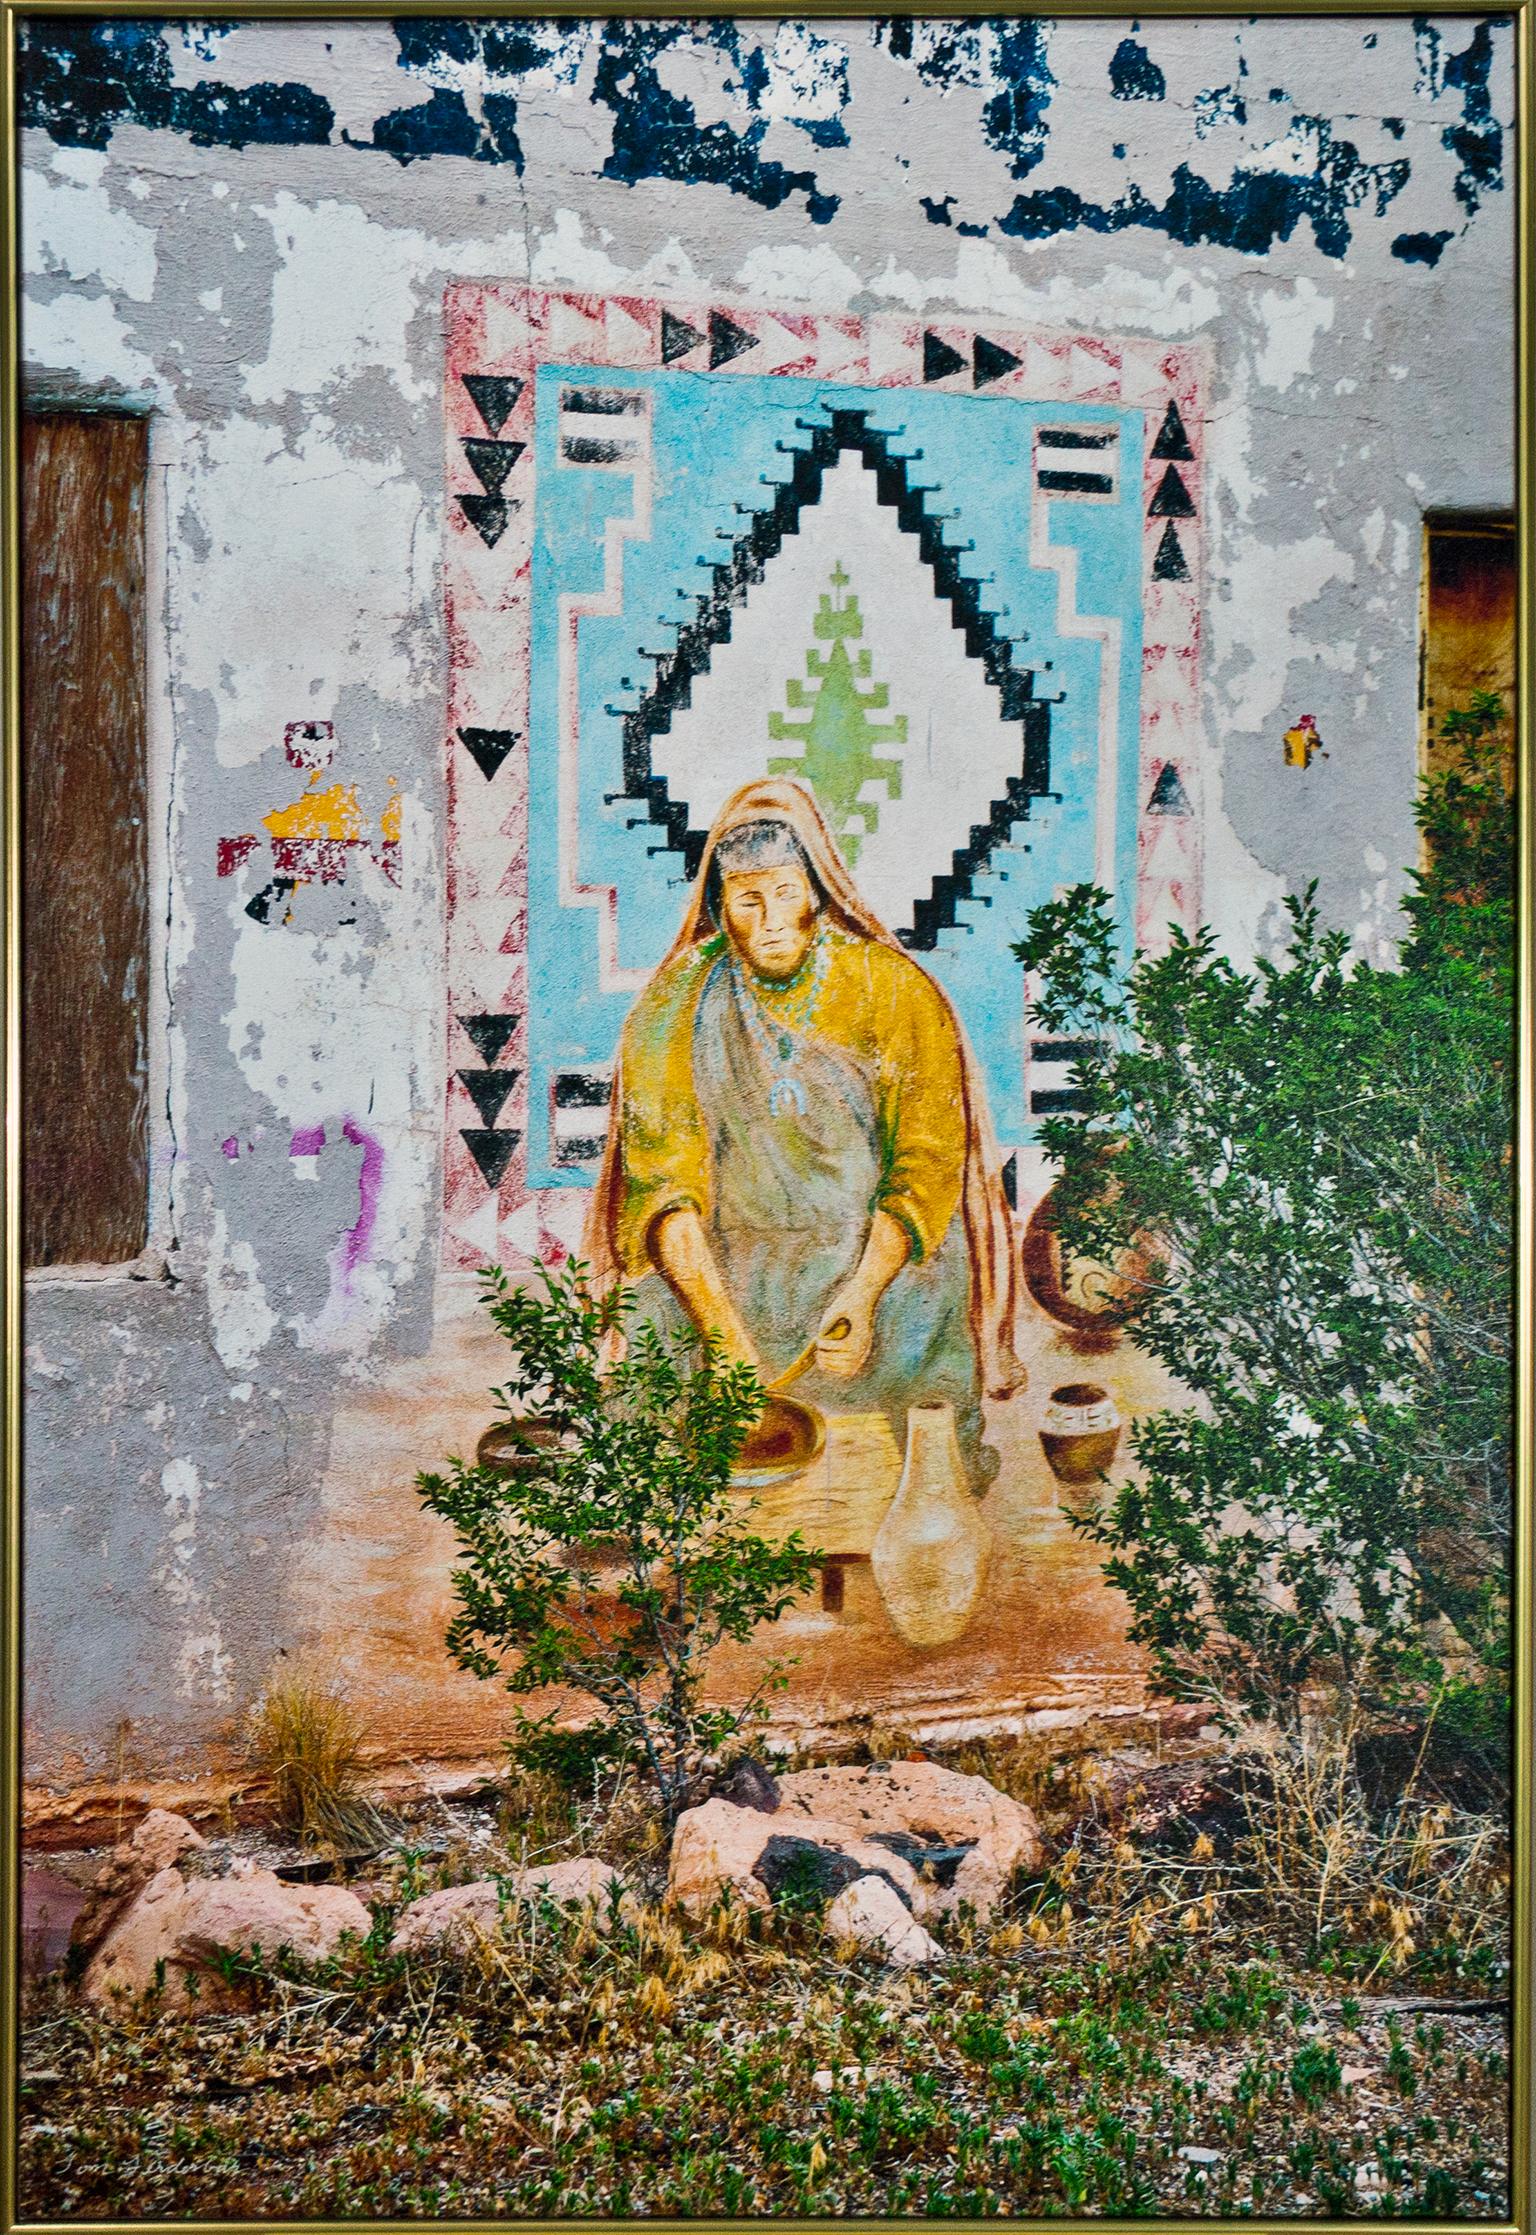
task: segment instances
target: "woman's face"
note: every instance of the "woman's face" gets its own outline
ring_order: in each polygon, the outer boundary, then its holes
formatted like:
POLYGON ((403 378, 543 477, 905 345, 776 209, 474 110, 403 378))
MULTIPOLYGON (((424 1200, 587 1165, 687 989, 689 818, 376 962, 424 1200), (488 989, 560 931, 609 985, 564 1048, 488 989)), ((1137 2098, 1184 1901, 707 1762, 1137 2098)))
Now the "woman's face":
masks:
POLYGON ((722 877, 721 910, 724 927, 732 943, 756 974, 778 981, 792 976, 806 957, 816 929, 818 901, 807 873, 797 865, 786 864, 769 868, 726 872, 722 877))

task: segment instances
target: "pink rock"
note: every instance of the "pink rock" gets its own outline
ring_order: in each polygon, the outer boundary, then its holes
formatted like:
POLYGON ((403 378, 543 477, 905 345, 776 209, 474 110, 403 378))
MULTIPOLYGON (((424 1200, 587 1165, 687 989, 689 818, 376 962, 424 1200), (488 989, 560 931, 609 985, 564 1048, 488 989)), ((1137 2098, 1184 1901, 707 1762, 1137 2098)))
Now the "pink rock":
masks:
POLYGON ((828 1932, 838 1939, 851 1940, 880 1949, 888 1963, 904 1969, 943 1962, 943 1950, 910 1913, 885 1878, 869 1875, 850 1883, 828 1906, 825 1921, 828 1932))
POLYGON ((180 1861, 184 1854, 206 1847, 206 1840, 187 1819, 170 1811, 154 1807, 142 1819, 130 1836, 116 1845, 98 1871, 88 1900, 73 1923, 72 1944, 88 1952, 98 1945, 135 1896, 158 1873, 180 1861))
POLYGON ((188 1881, 172 1866, 153 1876, 110 1930, 84 1976, 84 1993, 96 2003, 143 1995, 162 1976, 167 2007, 186 2008, 194 1998, 189 1982, 196 1973, 198 2005, 208 2007, 228 1998, 222 1980, 207 1967, 218 1952, 259 1949, 268 1958, 284 1951, 303 1962, 317 1962, 334 1954, 344 1934, 367 1935, 371 1921, 367 1908, 346 1888, 286 1884, 268 1870, 242 1876, 188 1881))
POLYGON ((502 1913, 502 1895, 495 1881, 487 1880, 438 1890, 411 1902, 400 1916, 389 1947, 392 1954, 414 1953, 449 1942, 472 1944, 476 1939, 496 1936, 502 1913))
POLYGON ((597 1930, 607 1930, 615 1902, 622 1918, 629 1922, 640 1912, 622 1874, 603 1861, 587 1858, 578 1858, 530 1868, 515 1874, 512 1881, 516 1893, 525 1900, 549 1899, 563 1907, 574 1904, 591 1905, 597 1930))
MULTIPOLYGON (((188 1852, 206 1847, 207 1841, 186 1818, 165 1809, 153 1808, 141 1820, 125 1845, 135 1864, 143 1869, 145 1880, 177 1862, 188 1852)), ((115 1853, 123 1854, 121 1846, 115 1853)))
POLYGON ((901 1856, 868 1841, 850 1824, 797 1812, 789 1822, 781 1810, 772 1815, 715 1798, 680 1815, 673 1837, 667 1899, 693 1918, 705 1916, 729 1887, 732 1897, 756 1911, 771 1908, 770 1891, 753 1873, 769 1841, 789 1835, 828 1848, 888 1877, 915 1914, 928 1915, 933 1894, 901 1856))
POLYGON ((621 1916, 631 1918, 639 1912, 622 1875, 604 1862, 585 1857, 513 1872, 506 1881, 485 1880, 439 1890, 410 1904, 400 1917, 391 1944, 391 1953, 412 1953, 453 1941, 465 1944, 498 1935, 505 1899, 528 1902, 549 1899, 562 1907, 588 1906, 597 1931, 608 1930, 616 1898, 621 1916))
POLYGON ((935 1764, 902 1762, 880 1767, 844 1765, 790 1773, 779 1779, 780 1807, 776 1821, 782 1831, 798 1816, 838 1822, 868 1841, 878 1835, 907 1837, 938 1846, 969 1846, 948 1885, 930 1889, 926 1914, 942 1915, 968 1903, 980 1918, 992 1914, 1016 1871, 1037 1869, 1043 1859, 1043 1845, 1034 1813, 981 1778, 960 1774, 935 1764))
POLYGON ((72 1929, 91 1896, 55 1871, 24 1865, 21 1876, 21 1952, 23 1973, 29 1977, 43 1977, 63 1960, 71 1943, 72 1929))

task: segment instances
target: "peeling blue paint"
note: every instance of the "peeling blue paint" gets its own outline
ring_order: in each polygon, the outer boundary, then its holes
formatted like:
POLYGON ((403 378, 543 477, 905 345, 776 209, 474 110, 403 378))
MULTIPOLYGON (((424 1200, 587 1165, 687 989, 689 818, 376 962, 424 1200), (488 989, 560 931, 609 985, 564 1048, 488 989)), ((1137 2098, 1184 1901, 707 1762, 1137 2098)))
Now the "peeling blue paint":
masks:
POLYGON ((1119 100, 1163 100, 1166 95, 1166 80, 1163 72, 1153 60, 1144 46, 1128 36, 1119 43, 1111 59, 1109 68, 1112 96, 1119 100))
MULTIPOLYGON (((799 201, 813 223, 828 223, 842 199, 822 158, 848 146, 848 45, 805 24, 756 25, 727 19, 647 21, 418 17, 394 24, 403 99, 344 137, 346 144, 409 164, 439 156, 524 169, 517 110, 530 75, 573 89, 581 78, 594 107, 612 117, 611 140, 599 175, 626 184, 715 185, 771 210, 799 201), (703 120, 666 65, 669 53, 699 58, 716 77, 730 114, 703 120), (768 133, 790 126, 810 143, 803 168, 765 155, 768 133)), ((1001 217, 961 192, 917 197, 925 219, 974 238, 996 229, 1021 240, 1143 229, 1177 242, 1259 255, 1308 225, 1322 254, 1343 257, 1362 215, 1382 215, 1408 182, 1408 159, 1369 164, 1330 119, 1292 114, 1281 159, 1250 155, 1216 185, 1187 161, 1159 200, 1134 183, 1100 200, 1070 184, 1018 194, 1001 217)), ((21 25, 21 120, 68 144, 103 148, 120 123, 178 132, 199 145, 330 144, 336 132, 331 103, 300 82, 238 87, 213 76, 185 86, 186 57, 214 66, 223 41, 239 26, 33 16, 21 25)), ((870 23, 870 44, 942 95, 969 96, 984 137, 1019 182, 1029 178, 1053 141, 1052 23, 1044 19, 899 17, 870 23)), ((1491 102, 1495 18, 1477 20, 1464 37, 1422 17, 1414 23, 1417 98, 1441 108, 1431 127, 1454 162, 1452 230, 1398 235, 1391 248, 1400 261, 1430 263, 1504 180, 1504 136, 1491 102)), ((1124 102, 1167 98, 1156 33, 1135 25, 1111 52, 1111 93, 1124 102)), ((1239 50, 1233 80, 1198 92, 1192 103, 1195 138, 1249 126, 1248 63, 1239 50)), ((1401 142, 1405 119, 1388 115, 1379 128, 1401 142)), ((1267 90, 1273 108, 1294 105, 1282 85, 1267 90)), ((1125 143, 1114 143, 1112 161, 1127 162, 1125 143)))
MULTIPOLYGON (((613 111, 613 144, 601 175, 633 186, 647 180, 722 185, 768 208, 776 208, 798 192, 805 195, 807 212, 814 223, 827 223, 839 207, 840 197, 822 191, 813 172, 791 170, 758 154, 770 120, 759 115, 740 133, 721 121, 701 125, 690 103, 662 86, 657 61, 668 48, 695 39, 695 27, 688 23, 630 22, 604 25, 593 96, 613 111)), ((740 43, 736 25, 719 22, 709 27, 714 43, 733 56, 740 43)))
POLYGON ((137 19, 96 20, 64 17, 21 18, 19 26, 18 112, 22 125, 43 128, 59 145, 105 148, 118 125, 128 123, 183 133, 194 145, 239 148, 253 144, 328 144, 335 122, 331 104, 304 84, 267 81, 243 88, 210 79, 192 87, 173 84, 171 60, 160 22, 137 19))
POLYGON ((1047 61, 1047 25, 1037 20, 986 19, 955 24, 917 18, 878 19, 871 27, 871 40, 898 61, 910 65, 922 81, 943 91, 1001 83, 1003 88, 983 104, 982 127, 989 144, 1008 157, 1013 177, 1023 178, 1043 159, 1048 133, 1045 117, 1056 83, 1047 61))
POLYGON ((1204 90, 1197 94, 1193 105, 1196 137, 1202 139, 1221 126, 1246 124, 1248 115, 1247 102, 1235 86, 1228 85, 1204 90))
MULTIPOLYGON (((836 148, 851 145, 843 114, 849 99, 847 50, 803 25, 798 28, 807 43, 815 77, 822 95, 835 103, 836 113, 829 115, 790 115, 784 120, 807 135, 819 148, 836 148)), ((742 63, 742 84, 752 110, 759 111, 772 90, 774 74, 763 48, 756 46, 749 48, 742 63)))
POLYGON ((1135 185, 1114 204, 1090 203, 1066 186, 1016 198, 1010 212, 998 222, 1001 231, 1019 238, 1040 239, 1078 228, 1108 235, 1137 227, 1163 233, 1181 245, 1225 246, 1246 254, 1264 254, 1278 241, 1288 240, 1300 223, 1310 221, 1318 250, 1334 259, 1344 256, 1352 237, 1348 214, 1374 197, 1374 213, 1379 217, 1406 184, 1411 170, 1406 160, 1380 165, 1364 164, 1352 142, 1336 139, 1327 120, 1297 116, 1291 131, 1317 135, 1317 168, 1305 175, 1239 167, 1226 188, 1216 188, 1182 164, 1175 169, 1167 201, 1155 204, 1135 185))
POLYGON ((1446 245, 1455 235, 1450 231, 1431 233, 1399 234, 1391 244, 1391 253, 1405 263, 1418 263, 1432 267, 1438 263, 1446 245))
POLYGON ((1441 130, 1442 145, 1458 158, 1460 167, 1453 187, 1457 198, 1470 215, 1478 210, 1483 194, 1503 190, 1503 133, 1492 115, 1489 81, 1493 58, 1493 18, 1478 22, 1466 47, 1459 53, 1448 53, 1441 29, 1425 18, 1414 19, 1417 71, 1416 92, 1421 99, 1437 100, 1450 91, 1462 95, 1462 120, 1441 130))

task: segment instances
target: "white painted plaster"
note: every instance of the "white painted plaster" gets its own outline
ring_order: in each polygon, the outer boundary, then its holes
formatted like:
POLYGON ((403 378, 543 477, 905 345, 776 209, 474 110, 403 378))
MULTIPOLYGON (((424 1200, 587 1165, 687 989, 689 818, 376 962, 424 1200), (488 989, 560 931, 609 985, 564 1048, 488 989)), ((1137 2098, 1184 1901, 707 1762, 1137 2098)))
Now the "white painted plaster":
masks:
MULTIPOLYGON (((103 289, 141 303, 153 298, 158 267, 153 230, 112 206, 100 186, 100 167, 79 166, 61 178, 34 171, 25 176, 22 232, 25 277, 61 275, 76 283, 95 279, 103 289)), ((97 156, 95 166, 104 164, 105 156, 97 156)))
POLYGON ((231 1238, 226 1214, 222 1208, 214 1211, 204 1279, 213 1342, 223 1365, 231 1372, 239 1372, 253 1365, 277 1329, 277 1317, 269 1307, 253 1247, 247 1240, 231 1238))
POLYGON ((1296 379, 1311 371, 1316 338, 1333 327, 1336 306, 1331 296, 1324 294, 1310 278, 1302 275, 1289 290, 1267 290, 1258 297, 1258 312, 1264 339, 1254 358, 1254 371, 1261 386, 1284 393, 1296 379))
POLYGON ((1254 543, 1232 556, 1217 598, 1216 620, 1219 645, 1233 656, 1223 665, 1228 687, 1224 721, 1229 729, 1252 733, 1274 724, 1292 660, 1315 659, 1331 665, 1350 655, 1350 648, 1307 638, 1295 623, 1330 582, 1354 579, 1354 559, 1322 534, 1272 546, 1254 543))

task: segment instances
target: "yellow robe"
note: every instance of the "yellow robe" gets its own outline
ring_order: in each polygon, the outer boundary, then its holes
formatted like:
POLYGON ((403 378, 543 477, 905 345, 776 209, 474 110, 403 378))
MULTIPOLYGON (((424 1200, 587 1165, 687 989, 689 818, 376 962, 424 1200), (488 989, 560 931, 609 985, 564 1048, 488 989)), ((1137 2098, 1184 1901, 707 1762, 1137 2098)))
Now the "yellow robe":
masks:
MULTIPOLYGON (((967 1144, 958 1034, 948 1004, 920 966, 892 948, 829 923, 823 934, 829 945, 826 975, 805 1031, 855 1056, 873 1078, 881 1174, 870 1209, 882 1208, 906 1230, 916 1265, 936 1254, 959 1208, 967 1144)), ((714 1196, 713 1156, 694 1083, 694 1033, 699 1002, 710 973, 727 948, 723 934, 676 954, 659 972, 634 1007, 624 1029, 620 1054, 620 1185, 615 1239, 622 1269, 632 1280, 650 1270, 649 1233, 659 1215, 689 1205, 708 1221, 714 1196)), ((765 989, 764 1008, 772 1015, 772 989, 765 989)))

